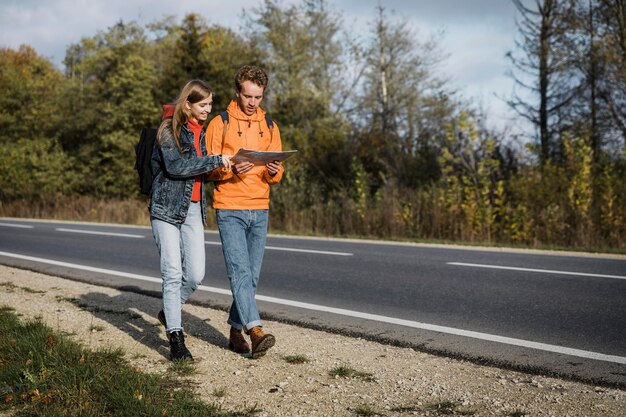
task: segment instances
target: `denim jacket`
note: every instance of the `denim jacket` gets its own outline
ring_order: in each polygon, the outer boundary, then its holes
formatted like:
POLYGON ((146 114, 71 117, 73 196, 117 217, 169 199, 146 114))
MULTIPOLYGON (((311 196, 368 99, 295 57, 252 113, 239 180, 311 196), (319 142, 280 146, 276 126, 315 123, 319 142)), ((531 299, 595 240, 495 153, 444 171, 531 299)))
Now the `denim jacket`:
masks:
MULTIPOLYGON (((221 155, 207 155, 204 129, 201 133, 200 142, 202 156, 198 157, 194 144, 194 136, 186 124, 182 126, 180 140, 181 150, 177 149, 171 124, 163 129, 160 140, 156 140, 153 149, 151 163, 153 178, 150 205, 150 216, 174 224, 180 224, 184 223, 191 199, 195 176, 208 172, 223 165, 221 155)), ((202 190, 202 214, 203 222, 206 226, 206 198, 202 190)))

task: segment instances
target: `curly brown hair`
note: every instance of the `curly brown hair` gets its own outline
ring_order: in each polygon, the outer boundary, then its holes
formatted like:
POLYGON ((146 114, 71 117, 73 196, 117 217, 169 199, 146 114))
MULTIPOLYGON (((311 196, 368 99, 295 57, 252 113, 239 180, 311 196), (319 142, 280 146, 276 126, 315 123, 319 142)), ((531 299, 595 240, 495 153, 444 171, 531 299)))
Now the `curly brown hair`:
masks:
POLYGON ((235 76, 235 86, 237 92, 241 92, 242 84, 246 81, 250 81, 265 90, 268 84, 269 80, 267 73, 261 68, 249 65, 245 65, 238 70, 235 76))

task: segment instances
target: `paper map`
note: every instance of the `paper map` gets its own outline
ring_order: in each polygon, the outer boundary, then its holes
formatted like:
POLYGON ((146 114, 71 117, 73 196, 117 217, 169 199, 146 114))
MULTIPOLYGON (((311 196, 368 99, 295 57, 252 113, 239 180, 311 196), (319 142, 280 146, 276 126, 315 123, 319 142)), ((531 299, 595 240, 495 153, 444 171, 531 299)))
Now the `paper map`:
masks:
POLYGON ((231 162, 235 164, 242 162, 251 162, 257 165, 264 165, 270 162, 277 161, 283 161, 295 154, 298 151, 296 150, 278 152, 256 151, 242 148, 232 157, 231 162))

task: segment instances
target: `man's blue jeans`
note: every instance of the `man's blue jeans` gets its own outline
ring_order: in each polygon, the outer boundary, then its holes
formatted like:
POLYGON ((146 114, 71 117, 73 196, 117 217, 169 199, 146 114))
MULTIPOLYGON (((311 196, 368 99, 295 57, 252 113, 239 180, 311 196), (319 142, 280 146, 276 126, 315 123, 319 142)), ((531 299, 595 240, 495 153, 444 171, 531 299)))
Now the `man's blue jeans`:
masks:
POLYGON ((233 297, 233 302, 230 309, 228 323, 232 326, 240 330, 244 327, 250 329, 256 326, 262 326, 255 298, 264 252, 267 234, 268 222, 268 210, 224 210, 218 209, 216 215, 227 272, 233 297))
POLYGON ((160 254, 160 265, 162 280, 163 308, 167 324, 167 332, 183 330, 181 319, 181 310, 182 306, 196 289, 204 278, 205 268, 204 227, 202 219, 201 203, 191 203, 184 223, 179 225, 166 222, 155 218, 151 218, 152 231, 160 254))

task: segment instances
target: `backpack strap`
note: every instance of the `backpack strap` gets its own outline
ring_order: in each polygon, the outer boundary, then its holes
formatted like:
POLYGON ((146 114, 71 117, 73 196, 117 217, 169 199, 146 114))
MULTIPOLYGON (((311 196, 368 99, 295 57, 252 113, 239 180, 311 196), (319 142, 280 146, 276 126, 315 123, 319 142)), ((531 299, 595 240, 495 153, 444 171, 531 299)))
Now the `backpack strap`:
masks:
POLYGON ((229 121, 229 116, 227 112, 228 111, 224 111, 220 113, 223 123, 223 132, 222 136, 221 149, 220 153, 223 153, 223 151, 225 140, 226 133, 229 121))
POLYGON ((269 129, 270 133, 270 146, 273 139, 273 133, 274 123, 272 119, 266 114, 265 117, 266 123, 269 129))

